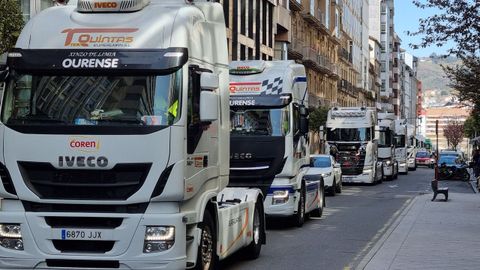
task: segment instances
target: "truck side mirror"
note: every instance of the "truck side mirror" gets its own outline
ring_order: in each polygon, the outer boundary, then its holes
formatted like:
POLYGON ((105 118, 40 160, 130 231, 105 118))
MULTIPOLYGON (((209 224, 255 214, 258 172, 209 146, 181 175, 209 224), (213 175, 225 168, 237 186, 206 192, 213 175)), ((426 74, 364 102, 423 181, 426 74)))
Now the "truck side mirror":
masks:
POLYGON ((0 82, 4 82, 8 78, 9 72, 8 67, 5 65, 0 64, 0 82))
POLYGON ((300 117, 299 125, 300 133, 303 134, 308 134, 309 130, 309 129, 308 111, 305 106, 304 107, 303 105, 299 107, 300 117))
POLYGON ((219 86, 219 79, 218 75, 211 73, 206 72, 202 72, 200 79, 200 86, 201 90, 200 97, 200 122, 212 122, 218 119, 218 108, 219 104, 218 95, 214 92, 219 86))
POLYGON ((375 125, 374 130, 375 128, 374 139, 375 140, 379 140, 380 138, 380 127, 377 125, 375 125))

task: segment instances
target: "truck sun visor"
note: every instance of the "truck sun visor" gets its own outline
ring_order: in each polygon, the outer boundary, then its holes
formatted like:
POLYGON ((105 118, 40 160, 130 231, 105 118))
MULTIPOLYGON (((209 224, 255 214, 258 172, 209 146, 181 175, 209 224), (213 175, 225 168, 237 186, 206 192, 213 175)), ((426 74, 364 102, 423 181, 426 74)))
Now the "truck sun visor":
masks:
POLYGON ((280 108, 285 106, 289 104, 292 100, 291 94, 283 94, 279 95, 242 95, 238 96, 230 95, 230 106, 242 107, 255 108, 280 108))
POLYGON ((188 50, 185 48, 170 48, 166 49, 140 49, 136 50, 128 49, 22 49, 15 49, 8 54, 7 63, 10 68, 22 73, 49 75, 67 75, 71 74, 82 75, 103 75, 114 74, 118 75, 123 73, 131 75, 155 75, 171 73, 179 69, 187 62, 188 56, 188 50))

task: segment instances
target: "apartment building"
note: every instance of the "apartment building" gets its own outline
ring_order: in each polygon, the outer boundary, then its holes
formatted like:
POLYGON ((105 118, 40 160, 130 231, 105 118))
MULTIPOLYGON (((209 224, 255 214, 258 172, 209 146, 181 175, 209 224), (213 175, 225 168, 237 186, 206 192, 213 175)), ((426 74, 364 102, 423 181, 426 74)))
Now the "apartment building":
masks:
POLYGON ((304 64, 306 69, 307 79, 309 91, 309 103, 311 107, 324 106, 333 106, 338 104, 337 83, 339 79, 338 58, 338 49, 340 42, 340 21, 342 1, 336 0, 290 0, 289 5, 291 13, 291 42, 288 47, 288 59, 292 59, 304 64))
POLYGON ((382 54, 381 55, 381 78, 380 101, 381 110, 387 112, 394 112, 393 99, 393 56, 394 22, 394 0, 370 0, 369 5, 369 26, 370 36, 379 41, 381 45, 382 54))
POLYGON ((393 60, 389 62, 389 70, 391 70, 390 83, 392 87, 393 99, 392 103, 394 108, 394 112, 398 119, 405 115, 404 114, 403 107, 400 105, 404 104, 404 93, 401 88, 404 82, 402 77, 403 73, 404 64, 403 59, 400 58, 401 52, 401 40, 397 34, 394 31, 393 34, 391 60, 393 60))
POLYGON ((369 94, 366 94, 371 98, 367 104, 370 107, 376 107, 378 111, 382 109, 381 108, 379 101, 380 90, 382 81, 381 80, 381 53, 382 55, 381 49, 381 45, 379 41, 374 38, 370 36, 369 38, 370 52, 369 75, 369 94))
MULTIPOLYGON (((435 131, 435 123, 437 119, 439 122, 439 133, 438 137, 439 141, 439 149, 445 149, 449 147, 446 138, 444 137, 443 130, 446 125, 451 121, 457 121, 463 124, 470 114, 470 110, 468 108, 457 105, 456 106, 440 107, 433 107, 425 109, 425 137, 429 138, 431 142, 435 145, 436 140, 435 131)), ((465 137, 461 144, 459 145, 460 149, 466 150, 468 146, 468 139, 465 137)))

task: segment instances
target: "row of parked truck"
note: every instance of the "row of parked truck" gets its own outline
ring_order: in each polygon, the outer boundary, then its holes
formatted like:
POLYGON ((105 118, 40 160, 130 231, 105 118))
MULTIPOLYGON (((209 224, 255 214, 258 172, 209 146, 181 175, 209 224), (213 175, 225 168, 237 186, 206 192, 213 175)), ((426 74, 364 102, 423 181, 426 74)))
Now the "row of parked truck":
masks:
MULTIPOLYGON (((307 216, 321 216, 325 205, 325 175, 307 172, 310 168, 307 83, 304 66, 291 61, 228 61, 227 40, 223 9, 220 4, 201 0, 72 0, 66 5, 47 9, 30 20, 22 31, 15 48, 8 55, 7 64, 0 69, 0 79, 4 84, 0 131, 0 199, 0 269, 92 268, 111 269, 214 269, 219 261, 242 249, 251 258, 257 258, 266 241, 265 216, 284 216, 300 227, 307 216)), ((369 108, 332 108, 323 132, 324 146, 341 168, 340 182, 375 182, 406 169, 402 151, 406 136, 394 119, 382 118, 382 128, 378 128, 376 111, 369 108)))

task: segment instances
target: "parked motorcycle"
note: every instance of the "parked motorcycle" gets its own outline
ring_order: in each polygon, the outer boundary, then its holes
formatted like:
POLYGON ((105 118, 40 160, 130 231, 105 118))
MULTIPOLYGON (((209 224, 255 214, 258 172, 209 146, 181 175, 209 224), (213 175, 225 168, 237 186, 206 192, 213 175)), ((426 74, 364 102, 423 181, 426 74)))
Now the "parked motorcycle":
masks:
POLYGON ((470 174, 467 169, 469 167, 465 166, 448 166, 444 163, 443 162, 439 168, 439 179, 442 180, 456 180, 469 181, 470 179, 470 174))

